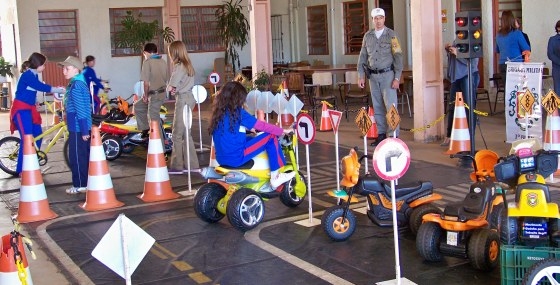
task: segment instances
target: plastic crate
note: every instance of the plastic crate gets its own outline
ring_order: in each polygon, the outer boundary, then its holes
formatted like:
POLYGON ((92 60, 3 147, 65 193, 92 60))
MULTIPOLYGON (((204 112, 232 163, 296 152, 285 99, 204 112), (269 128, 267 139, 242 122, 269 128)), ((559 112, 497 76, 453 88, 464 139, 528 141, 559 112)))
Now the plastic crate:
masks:
POLYGON ((522 281, 528 268, 538 261, 549 258, 560 258, 560 248, 544 247, 512 246, 504 245, 500 245, 501 279, 501 285, 514 285, 521 284, 522 281))

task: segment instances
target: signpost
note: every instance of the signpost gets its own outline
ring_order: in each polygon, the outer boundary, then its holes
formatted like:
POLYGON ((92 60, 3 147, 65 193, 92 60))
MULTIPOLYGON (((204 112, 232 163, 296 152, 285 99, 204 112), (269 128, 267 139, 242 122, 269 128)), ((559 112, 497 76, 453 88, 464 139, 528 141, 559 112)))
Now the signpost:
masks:
POLYGON ((194 85, 192 89, 193 94, 198 108, 198 114, 199 134, 199 141, 200 147, 199 152, 203 152, 202 137, 201 116, 201 109, 200 104, 204 102, 205 101, 207 97, 207 93, 206 88, 200 85, 194 85))
POLYGON ((391 193, 392 213, 394 237, 395 259, 396 278, 397 284, 401 284, 400 264, 399 255, 398 229, 396 212, 395 185, 395 180, 403 176, 408 169, 410 164, 410 151, 404 142, 397 138, 387 138, 380 143, 375 149, 373 156, 373 167, 377 175, 383 179, 391 181, 391 193))
POLYGON ((315 138, 316 132, 316 128, 313 120, 310 115, 301 113, 303 114, 298 115, 295 128, 298 139, 301 143, 305 145, 306 162, 307 182, 309 213, 308 225, 310 226, 320 224, 320 220, 314 221, 312 215, 312 206, 311 183, 310 178, 311 174, 310 170, 309 149, 309 144, 313 143, 315 138))
MULTIPOLYGON (((364 108, 361 108, 357 115, 356 114, 355 122, 360 130, 363 136, 364 152, 366 154, 368 153, 367 148, 368 143, 367 142, 367 134, 373 124, 372 120, 371 119, 364 108)), ((365 173, 369 172, 368 166, 368 162, 367 155, 365 159, 364 157, 365 165, 365 173)))
POLYGON ((217 72, 213 72, 209 74, 208 80, 209 82, 214 85, 214 93, 218 92, 217 91, 217 85, 220 81, 220 76, 217 72))
MULTIPOLYGON (((553 139, 554 138, 553 134, 559 126, 554 124, 555 120, 557 120, 553 114, 556 110, 557 111, 560 105, 560 99, 556 93, 552 90, 548 90, 550 91, 543 97, 542 101, 542 105, 548 114, 547 122, 546 126, 546 130, 549 134, 549 143, 547 149, 546 138, 543 144, 545 150, 560 150, 558 147, 555 147, 558 142, 553 139)), ((550 182, 554 182, 554 173, 551 173, 550 178, 550 182)), ((558 115, 556 113, 556 118, 558 115)))
POLYGON ((341 119, 342 115, 342 111, 332 110, 329 109, 328 112, 332 124, 334 135, 335 133, 335 157, 337 163, 336 164, 336 175, 337 187, 336 191, 340 190, 340 185, 339 176, 340 178, 339 169, 340 168, 339 161, 339 148, 338 133, 338 129, 341 119))

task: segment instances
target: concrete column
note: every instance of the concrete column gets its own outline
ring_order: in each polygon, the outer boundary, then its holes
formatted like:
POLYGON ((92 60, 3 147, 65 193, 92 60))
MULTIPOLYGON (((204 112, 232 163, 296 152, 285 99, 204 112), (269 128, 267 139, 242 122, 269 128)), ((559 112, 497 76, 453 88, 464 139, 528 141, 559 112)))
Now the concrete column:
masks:
MULTIPOLYGON (((412 52, 413 80, 414 116, 414 128, 419 128, 433 123, 444 114, 443 81, 442 33, 441 12, 441 0, 411 0, 411 21, 412 43, 413 48, 412 52)), ((439 122, 433 127, 414 133, 414 140, 421 142, 430 142, 438 140, 442 138, 445 128, 445 122, 439 122)))
POLYGON ((250 32, 251 56, 252 70, 253 76, 260 70, 264 69, 266 71, 270 74, 273 72, 272 55, 271 20, 270 0, 250 0, 249 12, 250 32))
POLYGON ((163 27, 170 27, 174 32, 175 36, 175 40, 182 40, 181 22, 180 7, 180 0, 164 0, 164 4, 163 11, 164 13, 163 18, 164 20, 163 27))

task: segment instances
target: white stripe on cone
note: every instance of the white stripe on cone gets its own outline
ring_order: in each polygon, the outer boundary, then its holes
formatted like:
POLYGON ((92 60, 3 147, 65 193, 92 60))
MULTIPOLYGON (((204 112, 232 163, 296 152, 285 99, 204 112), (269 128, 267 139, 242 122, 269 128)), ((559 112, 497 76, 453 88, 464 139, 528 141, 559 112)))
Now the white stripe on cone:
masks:
POLYGON ((27 154, 23 156, 23 160, 22 171, 27 171, 40 169, 39 167, 38 158, 36 154, 34 153, 32 154, 27 154))
POLYGON ((88 176, 96 179, 88 179, 87 187, 88 191, 103 191, 108 190, 113 188, 113 186, 110 174, 104 174, 102 175, 88 176))
POLYGON ((454 114, 454 118, 466 118, 466 112, 464 107, 459 107, 457 108, 456 109, 454 114))
POLYGON ((19 200, 22 202, 34 202, 47 199, 46 191, 45 187, 43 183, 36 185, 22 185, 20 188, 20 193, 19 200))
POLYGON ((163 182, 169 180, 169 176, 168 172, 167 167, 153 168, 147 167, 146 169, 145 182, 163 182))
POLYGON ((90 149, 90 160, 88 161, 93 162, 102 161, 106 160, 105 152, 103 146, 91 146, 90 149))
POLYGON ((469 131, 468 129, 453 129, 452 132, 451 136, 451 140, 456 140, 461 141, 470 140, 470 136, 469 131))
POLYGON ((150 139, 149 141, 148 150, 148 154, 158 154, 163 153, 163 148, 161 139, 150 139))
MULTIPOLYGON (((16 272, 8 272, 10 273, 4 272, 0 272, 0 284, 21 284, 18 274, 17 270, 16 272)), ((33 283, 30 272, 29 267, 28 267, 24 269, 26 273, 26 279, 25 279, 28 285, 33 285, 33 283)))

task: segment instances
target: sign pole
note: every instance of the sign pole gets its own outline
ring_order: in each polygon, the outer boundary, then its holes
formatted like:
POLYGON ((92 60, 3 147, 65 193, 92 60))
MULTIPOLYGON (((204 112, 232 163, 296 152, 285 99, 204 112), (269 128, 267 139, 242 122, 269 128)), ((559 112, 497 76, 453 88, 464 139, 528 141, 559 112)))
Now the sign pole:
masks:
MULTIPOLYGON (((187 135, 190 132, 192 116, 190 108, 188 105, 185 105, 183 109, 183 120, 185 127, 185 131, 187 135)), ((187 157, 187 164, 188 174, 187 172, 188 180, 188 184, 189 194, 192 194, 191 172, 190 155, 190 139, 186 139, 187 149, 186 147, 187 157)), ((186 135, 185 138, 187 137, 186 135)))
POLYGON ((398 230, 396 210, 395 187, 395 180, 391 180, 391 192, 392 200, 391 198, 392 208, 393 230, 395 254, 395 264, 396 276, 397 284, 400 285, 401 283, 400 265, 399 250, 398 230))
POLYGON ((311 224, 313 223, 312 210, 312 204, 311 185, 311 181, 310 177, 311 175, 310 169, 309 152, 309 146, 307 143, 305 147, 306 151, 306 164, 307 180, 308 200, 309 223, 311 224))
POLYGON ((128 246, 126 230, 126 224, 125 226, 123 216, 125 215, 121 213, 119 216, 121 237, 122 249, 124 268, 124 272, 126 283, 126 285, 130 285, 132 284, 131 279, 131 272, 128 253, 128 246))

